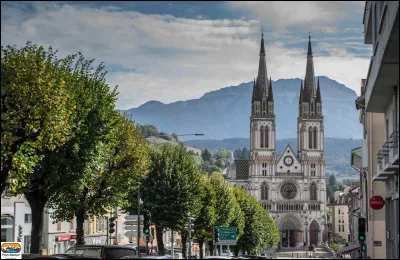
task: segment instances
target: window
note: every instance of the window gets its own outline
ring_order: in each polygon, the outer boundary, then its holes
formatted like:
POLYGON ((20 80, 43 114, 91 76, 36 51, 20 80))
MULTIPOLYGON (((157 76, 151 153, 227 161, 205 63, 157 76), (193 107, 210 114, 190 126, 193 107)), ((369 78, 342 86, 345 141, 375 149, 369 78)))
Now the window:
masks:
POLYGON ((313 148, 316 149, 317 149, 317 127, 314 127, 314 131, 313 136, 314 139, 313 144, 313 148))
POLYGON ((14 229, 14 222, 12 218, 8 217, 3 217, 5 218, 1 218, 1 242, 11 242, 16 241, 12 238, 14 238, 14 233, 13 235, 14 229))
POLYGON ((60 221, 58 221, 57 226, 57 231, 61 231, 62 227, 62 222, 60 221))
POLYGON ((312 183, 310 186, 310 200, 317 200, 317 189, 315 183, 312 183))
POLYGON ((261 129, 260 136, 261 134, 260 139, 260 147, 263 148, 264 146, 264 127, 261 127, 261 129))
POLYGON ((25 214, 25 219, 24 223, 32 223, 32 214, 25 214))
POLYGON ((312 134, 312 129, 310 126, 309 131, 309 135, 308 140, 309 138, 308 142, 309 140, 309 149, 312 149, 312 138, 313 140, 312 136, 313 132, 312 134))
POLYGON ((262 174, 263 176, 267 176, 267 163, 262 163, 262 174))
POLYGON ((342 225, 342 232, 344 232, 344 225, 342 225))
POLYGON ((261 200, 268 200, 268 188, 267 183, 264 182, 261 186, 261 200))
POLYGON ((265 147, 268 148, 269 148, 269 129, 267 126, 265 130, 266 130, 266 132, 265 136, 266 142, 264 143, 266 143, 265 147))
POLYGON ((315 163, 311 163, 311 176, 315 176, 316 174, 316 168, 315 163))
POLYGON ((31 242, 31 236, 25 235, 24 238, 24 252, 22 253, 29 254, 30 254, 31 242))

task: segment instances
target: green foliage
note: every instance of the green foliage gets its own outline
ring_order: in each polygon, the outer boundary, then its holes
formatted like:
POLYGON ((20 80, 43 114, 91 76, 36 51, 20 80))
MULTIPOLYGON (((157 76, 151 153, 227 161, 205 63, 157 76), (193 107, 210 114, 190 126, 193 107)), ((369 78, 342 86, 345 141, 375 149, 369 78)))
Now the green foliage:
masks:
POLYGON ((212 156, 210 152, 209 153, 208 149, 205 149, 203 150, 201 155, 204 162, 210 162, 212 156))
POLYGON ((336 252, 338 251, 339 247, 340 246, 336 243, 334 243, 329 246, 336 252))
POLYGON ((246 147, 241 148, 243 149, 238 149, 234 151, 234 158, 239 160, 240 159, 242 160, 249 159, 250 152, 249 151, 246 147))
POLYGON ((217 217, 215 223, 216 226, 225 226, 229 224, 233 220, 234 216, 234 210, 233 210, 235 198, 230 186, 227 181, 223 178, 221 174, 217 172, 213 172, 210 177, 210 184, 216 195, 216 211, 217 217))
POLYGON ((333 174, 329 176, 329 181, 328 182, 330 186, 333 186, 337 184, 337 181, 335 175, 334 176, 333 174))
POLYGON ((242 187, 237 187, 235 190, 235 196, 244 214, 244 223, 243 234, 239 237, 237 245, 235 248, 235 253, 237 254, 239 249, 255 254, 265 247, 275 247, 280 239, 279 235, 279 231, 274 221, 263 208, 253 195, 246 193, 242 187))
POLYGON ((191 156, 188 154, 183 146, 175 146, 167 144, 157 149, 152 149, 150 153, 151 161, 150 172, 143 184, 141 190, 145 208, 151 213, 153 222, 157 225, 178 230, 185 225, 189 215, 195 215, 196 208, 200 208, 198 203, 199 199, 199 182, 200 174, 191 156))
POLYGON ((91 217, 105 214, 108 209, 128 205, 127 197, 129 191, 137 189, 145 177, 148 171, 148 167, 150 163, 147 146, 138 129, 131 119, 126 118, 120 117, 116 126, 110 134, 104 141, 97 143, 95 152, 96 156, 87 165, 84 176, 70 185, 66 187, 53 196, 49 206, 54 209, 53 216, 56 219, 68 220, 76 216, 80 212, 84 212, 85 217, 91 217))
POLYGON ((51 47, 46 51, 43 47, 31 44, 29 41, 24 48, 18 49, 14 46, 1 47, 1 169, 2 173, 1 182, 1 193, 7 186, 6 182, 9 175, 14 179, 14 191, 24 187, 35 166, 43 159, 42 152, 48 150, 53 151, 62 146, 72 137, 75 113, 77 106, 71 96, 71 92, 66 85, 71 73, 69 68, 72 62, 71 58, 58 59, 51 47))

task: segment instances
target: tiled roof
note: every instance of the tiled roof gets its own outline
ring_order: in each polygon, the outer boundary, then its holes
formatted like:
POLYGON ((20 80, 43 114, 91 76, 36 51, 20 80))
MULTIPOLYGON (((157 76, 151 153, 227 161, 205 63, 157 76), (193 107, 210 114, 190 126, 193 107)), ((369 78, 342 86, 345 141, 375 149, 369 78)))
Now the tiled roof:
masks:
POLYGON ((235 160, 236 170, 236 179, 239 180, 247 180, 249 177, 249 160, 235 160))

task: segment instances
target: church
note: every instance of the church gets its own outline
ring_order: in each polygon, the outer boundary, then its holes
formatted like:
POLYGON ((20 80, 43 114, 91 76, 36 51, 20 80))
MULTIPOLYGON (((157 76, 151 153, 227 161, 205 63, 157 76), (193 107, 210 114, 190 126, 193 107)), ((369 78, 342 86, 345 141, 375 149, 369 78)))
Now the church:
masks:
POLYGON ((296 154, 288 144, 280 155, 276 150, 276 129, 274 109, 274 98, 271 78, 268 81, 264 40, 262 35, 259 59, 258 75, 254 82, 251 104, 250 127, 250 160, 236 160, 228 168, 226 174, 227 179, 231 184, 243 186, 258 199, 264 208, 275 221, 280 231, 280 248, 298 248, 307 245, 320 245, 323 241, 323 236, 326 226, 325 204, 326 200, 324 139, 324 131, 320 85, 315 79, 311 40, 309 36, 305 77, 299 87, 299 96, 297 126, 297 152, 296 154))

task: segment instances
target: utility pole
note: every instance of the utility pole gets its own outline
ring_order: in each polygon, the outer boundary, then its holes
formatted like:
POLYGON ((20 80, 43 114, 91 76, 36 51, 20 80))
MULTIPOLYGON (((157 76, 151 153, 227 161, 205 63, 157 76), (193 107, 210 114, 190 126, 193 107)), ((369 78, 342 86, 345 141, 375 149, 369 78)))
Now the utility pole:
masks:
POLYGON ((141 257, 140 252, 140 207, 142 203, 140 196, 140 188, 138 188, 138 219, 137 236, 137 245, 139 257, 141 257))
POLYGON ((174 232, 171 228, 172 237, 171 242, 171 259, 174 259, 174 232))

